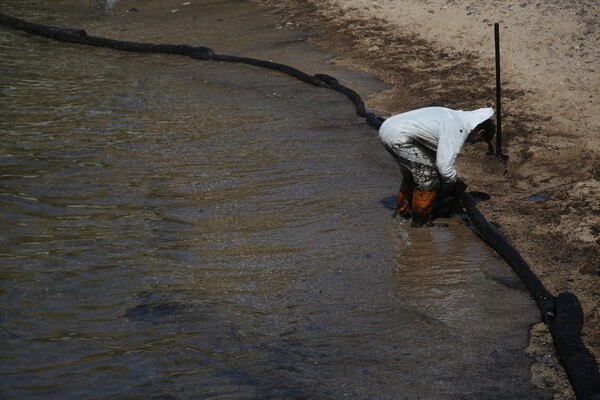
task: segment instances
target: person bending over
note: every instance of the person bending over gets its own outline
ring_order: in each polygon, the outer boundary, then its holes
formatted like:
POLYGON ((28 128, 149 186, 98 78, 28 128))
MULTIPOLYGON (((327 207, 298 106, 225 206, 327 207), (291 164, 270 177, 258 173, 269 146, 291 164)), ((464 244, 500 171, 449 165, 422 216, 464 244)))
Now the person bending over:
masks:
POLYGON ((432 226, 432 213, 436 194, 442 185, 450 186, 453 195, 460 195, 466 188, 466 184, 458 178, 454 164, 457 156, 465 142, 474 143, 487 142, 490 149, 496 126, 491 119, 494 113, 493 108, 483 108, 472 111, 454 110, 442 107, 427 107, 395 115, 384 121, 379 130, 378 138, 389 153, 393 155, 400 168, 402 180, 398 196, 395 214, 407 218, 413 217, 411 226, 416 227, 424 225, 432 226))

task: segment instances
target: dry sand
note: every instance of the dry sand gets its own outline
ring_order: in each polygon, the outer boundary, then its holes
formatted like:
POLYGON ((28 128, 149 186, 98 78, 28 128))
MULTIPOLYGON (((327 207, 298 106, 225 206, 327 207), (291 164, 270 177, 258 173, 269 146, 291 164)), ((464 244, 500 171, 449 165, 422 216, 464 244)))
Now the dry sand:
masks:
MULTIPOLYGON (((540 1, 514 0, 487 2, 472 0, 288 0, 284 2, 261 0, 262 5, 281 8, 289 21, 283 27, 291 30, 297 24, 309 25, 319 33, 312 40, 338 56, 332 62, 373 73, 390 84, 391 89, 367 99, 367 107, 385 116, 436 103, 459 109, 471 109, 495 105, 494 38, 493 23, 500 22, 503 94, 502 101, 503 149, 510 157, 506 167, 484 155, 482 147, 466 149, 458 159, 458 170, 472 189, 492 194, 491 200, 479 206, 488 219, 495 222, 553 294, 569 291, 575 293, 581 301, 586 318, 582 336, 588 348, 600 359, 600 107, 600 28, 600 3, 596 0, 567 1, 563 0, 540 1)), ((554 389, 556 399, 574 398, 566 377, 552 352, 551 338, 544 324, 539 324, 531 328, 530 345, 527 350, 532 355, 532 378, 537 385, 554 389)), ((353 82, 342 82, 352 88, 353 82)))

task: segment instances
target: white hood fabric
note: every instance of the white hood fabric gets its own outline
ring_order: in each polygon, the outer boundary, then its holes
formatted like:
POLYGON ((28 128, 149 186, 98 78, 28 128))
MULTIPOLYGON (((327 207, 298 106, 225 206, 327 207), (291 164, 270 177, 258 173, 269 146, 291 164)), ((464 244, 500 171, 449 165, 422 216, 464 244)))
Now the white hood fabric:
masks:
POLYGON ((454 165, 455 160, 465 142, 468 135, 477 125, 493 116, 494 112, 492 108, 483 108, 472 111, 454 110, 442 107, 426 107, 393 116, 384 121, 379 130, 379 140, 391 147, 420 144, 436 152, 436 166, 444 183, 453 183, 456 179, 457 175, 454 165))

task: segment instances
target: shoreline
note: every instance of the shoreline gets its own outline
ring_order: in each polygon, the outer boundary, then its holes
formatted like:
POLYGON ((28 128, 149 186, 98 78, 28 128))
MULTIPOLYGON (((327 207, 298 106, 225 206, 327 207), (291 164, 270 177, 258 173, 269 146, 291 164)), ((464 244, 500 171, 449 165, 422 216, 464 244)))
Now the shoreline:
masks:
MULTIPOLYGON (((314 20, 311 13, 294 17, 297 22, 310 25, 304 18, 311 18, 312 27, 323 27, 323 33, 311 39, 339 56, 331 61, 355 70, 376 73, 391 87, 366 99, 368 108, 377 107, 388 115, 412 107, 423 105, 429 101, 444 101, 448 106, 468 108, 482 102, 493 105, 488 98, 492 92, 486 85, 487 80, 494 81, 488 76, 489 68, 482 68, 483 72, 463 61, 464 57, 476 57, 474 52, 462 52, 455 49, 441 49, 433 43, 414 34, 409 34, 397 42, 389 39, 388 26, 377 20, 371 25, 367 22, 363 25, 362 15, 355 15, 352 20, 362 29, 367 27, 368 31, 365 35, 350 35, 352 39, 341 40, 333 21, 321 14, 314 20), (408 55, 403 61, 411 60, 414 64, 396 65, 397 59, 395 54, 384 46, 386 39, 395 46, 400 46, 408 55), (380 66, 369 64, 369 53, 376 53, 387 60, 380 66), (461 86, 467 78, 477 83, 476 88, 466 89, 461 86), (457 76, 450 79, 449 71, 456 72, 457 76), (436 79, 436 75, 444 75, 443 79, 436 79), (425 57, 432 65, 422 62, 425 57), (424 69, 417 73, 414 67, 424 69)), ((491 168, 489 160, 482 156, 482 148, 469 149, 459 161, 459 171, 470 171, 466 176, 472 189, 487 187, 493 195, 493 200, 484 206, 495 218, 509 222, 499 227, 506 233, 526 242, 530 239, 526 225, 540 216, 527 209, 527 205, 538 211, 554 210, 547 205, 556 199, 562 192, 553 192, 548 199, 529 201, 527 196, 517 199, 502 191, 508 188, 517 189, 521 195, 531 193, 519 185, 519 179, 525 177, 522 164, 512 164, 507 175, 495 168, 491 168), (518 210, 510 210, 511 201, 520 201, 518 210), (485 179, 493 175, 490 183, 485 179)), ((526 351, 536 361, 533 366, 532 374, 537 385, 545 388, 552 387, 558 398, 573 398, 572 394, 564 387, 564 380, 554 360, 549 360, 548 349, 552 347, 552 339, 542 323, 532 326, 530 344, 526 351)), ((595 190, 589 181, 571 183, 567 181, 569 170, 554 175, 546 175, 536 183, 564 182, 549 189, 564 187, 595 190)), ((540 122, 534 119, 539 114, 529 114, 516 108, 512 110, 517 117, 525 117, 523 123, 509 116, 511 127, 521 127, 528 132, 542 129, 541 125, 536 127, 531 125, 540 122)), ((567 251, 552 243, 536 241, 529 250, 529 257, 540 257, 536 250, 567 251)), ((518 156, 527 161, 528 147, 529 142, 522 142, 520 137, 514 135, 509 137, 511 151, 521 145, 518 156)), ((567 264, 588 261, 594 260, 593 247, 582 247, 584 258, 574 259, 570 253, 563 253, 567 264)), ((518 96, 529 92, 524 89, 518 89, 513 86, 507 89, 508 102, 517 105, 521 100, 518 96)), ((547 276, 541 280, 553 282, 551 290, 563 284, 584 292, 585 288, 578 285, 582 282, 572 279, 565 282, 551 281, 547 276)), ((597 243, 596 233, 591 228, 576 239, 587 244, 590 236, 597 243)), ((591 146, 591 142, 578 137, 576 145, 569 149, 580 151, 581 146, 591 146)), ((544 127, 553 128, 556 138, 559 123, 548 118, 544 127)), ((537 239, 542 239, 554 231, 533 231, 537 239)), ((575 212, 584 212, 583 205, 568 203, 575 212)), ((340 9, 338 4, 326 9, 335 14, 340 9)), ((541 147, 547 143, 538 138, 535 144, 541 147)), ((357 27, 348 24, 346 32, 350 32, 357 27)), ((312 13, 321 13, 315 7, 307 9, 312 13)), ((559 155, 564 148, 559 146, 555 150, 559 155)), ((348 82, 349 87, 356 87, 357 82, 348 82)), ((585 273, 589 275, 598 274, 591 269, 585 273)), ((591 151, 587 153, 597 160, 597 155, 591 151)), ((357 76, 347 76, 346 79, 361 79, 357 76)), ((540 269, 541 273, 548 273, 538 265, 532 264, 540 269)), ((592 344, 594 331, 590 331, 592 344)), ((544 164, 548 169, 554 164, 544 164)), ((338 23, 344 19, 339 19, 334 23, 338 23)), ((480 63, 487 65, 487 60, 480 63)), ((593 180, 598 180, 595 174, 593 180)))
MULTIPOLYGON (((364 100, 368 109, 383 112, 386 116, 435 103, 458 109, 472 109, 487 106, 495 107, 495 91, 493 22, 500 22, 502 85, 503 151, 511 157, 505 168, 496 161, 488 159, 481 148, 465 148, 457 161, 457 168, 472 190, 485 191, 493 197, 480 205, 481 213, 498 225, 500 230, 519 251, 548 290, 555 295, 568 291, 574 293, 582 303, 585 319, 582 335, 585 345, 600 360, 600 267, 596 261, 600 255, 600 116, 597 112, 600 71, 592 64, 600 55, 598 20, 600 6, 589 0, 577 5, 560 0, 545 4, 510 1, 502 7, 466 0, 404 1, 329 0, 324 2, 287 0, 283 5, 267 0, 258 0, 262 4, 283 9, 291 29, 295 24, 308 26, 317 32, 310 40, 337 56, 330 62, 377 75, 391 88, 364 100)), ((531 327, 529 347, 525 350, 532 358, 532 379, 536 385, 554 390, 556 400, 574 398, 563 368, 558 363, 547 327, 541 322, 531 327)))

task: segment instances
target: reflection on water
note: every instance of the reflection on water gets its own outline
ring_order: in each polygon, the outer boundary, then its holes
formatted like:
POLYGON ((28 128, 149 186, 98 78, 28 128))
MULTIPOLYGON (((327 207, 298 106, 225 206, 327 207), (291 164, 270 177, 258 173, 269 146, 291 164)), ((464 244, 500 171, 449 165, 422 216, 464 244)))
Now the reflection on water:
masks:
POLYGON ((105 0, 104 2, 104 6, 109 9, 112 9, 117 2, 119 0, 105 0))
MULTIPOLYGON (((498 391, 506 398, 543 398, 529 383, 527 361, 523 355, 528 324, 536 320, 535 310, 522 290, 509 289, 505 283, 515 281, 504 265, 456 220, 445 230, 414 230, 390 218, 391 211, 380 204, 398 182, 395 168, 363 120, 357 118, 347 99, 276 74, 244 66, 131 54, 52 43, 0 28, 0 136, 0 202, 1 394, 7 398, 73 399, 90 398, 271 398, 493 398, 498 391)), ((243 29, 273 35, 265 21, 272 17, 252 5, 222 1, 221 14, 245 9, 243 29)), ((278 31, 304 62, 320 59, 311 49, 295 44, 278 31)), ((91 4, 62 1, 73 9, 72 21, 91 4)), ((29 0, 27 9, 44 9, 48 4, 29 0)), ((114 16, 104 15, 107 30, 114 16)), ((222 37, 224 48, 234 36, 222 37)))

